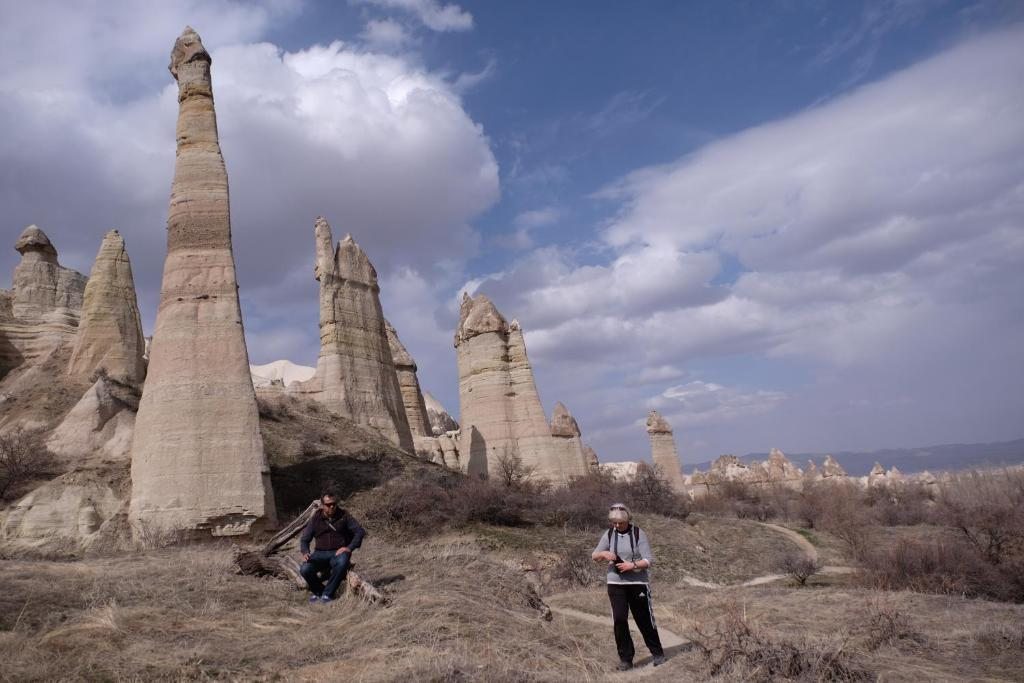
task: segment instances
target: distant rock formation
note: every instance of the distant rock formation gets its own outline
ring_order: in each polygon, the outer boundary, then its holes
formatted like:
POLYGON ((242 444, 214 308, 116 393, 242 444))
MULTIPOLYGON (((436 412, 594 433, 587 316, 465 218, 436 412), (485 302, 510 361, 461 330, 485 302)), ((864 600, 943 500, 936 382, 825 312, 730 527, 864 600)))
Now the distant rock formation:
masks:
POLYGON ((501 462, 507 458, 516 458, 537 477, 559 482, 585 474, 587 470, 581 457, 571 457, 552 435, 536 388, 519 322, 508 323, 485 294, 472 297, 464 295, 460 308, 460 321, 454 338, 459 375, 461 437, 459 448, 462 464, 470 474, 495 475, 500 472, 501 462))
POLYGON ((296 364, 288 360, 278 360, 262 365, 250 365, 250 371, 254 386, 258 390, 275 385, 284 388, 294 383, 307 381, 315 375, 315 368, 296 364))
POLYGON ((845 469, 836 461, 832 455, 827 455, 822 466, 821 473, 823 478, 838 477, 846 477, 847 475, 845 469))
POLYGON ((56 249, 44 232, 32 224, 22 232, 15 244, 15 248, 21 255, 21 260, 14 270, 12 290, 0 290, 0 378, 23 363, 37 361, 73 340, 78 325, 87 278, 79 273, 59 265, 56 249))
POLYGON ((414 437, 432 437, 433 433, 424 399, 417 376, 417 365, 400 340, 395 329, 386 319, 385 328, 393 362, 397 375, 406 416, 411 431, 414 437))
POLYGON ((581 432, 576 420, 569 411, 561 402, 557 402, 552 414, 551 427, 551 435, 554 440, 556 448, 561 451, 556 456, 558 460, 572 466, 565 476, 581 476, 589 472, 592 467, 591 461, 581 440, 581 432))
POLYGON ((113 229, 103 239, 84 292, 83 307, 74 349, 68 368, 68 373, 88 376, 101 369, 114 380, 140 387, 145 376, 146 366, 143 358, 145 347, 131 266, 122 236, 113 229))
POLYGON ((436 436, 459 429, 459 424, 447 411, 441 403, 429 392, 424 392, 423 396, 432 433, 436 436))
POLYGON ((667 420, 653 409, 649 414, 646 421, 646 428, 650 437, 652 452, 652 461, 662 475, 675 490, 682 492, 685 488, 685 481, 682 474, 681 465, 676 448, 672 429, 667 420))
POLYGON ((592 471, 596 471, 600 468, 600 464, 598 456, 595 450, 590 445, 584 445, 583 453, 586 461, 589 467, 592 471))
POLYGON ((146 380, 138 413, 132 451, 130 519, 138 532, 149 528, 185 530, 218 536, 247 534, 277 522, 247 354, 231 240, 227 173, 219 144, 210 71, 211 58, 193 29, 187 27, 174 45, 169 70, 178 83, 177 153, 168 220, 168 249, 146 380))
POLYGON ((330 226, 322 216, 315 220, 316 257, 315 278, 320 282, 320 352, 315 376, 309 381, 296 386, 296 391, 308 393, 338 414, 380 431, 403 450, 414 452, 414 444, 402 397, 402 392, 388 342, 376 271, 367 256, 349 234, 335 248, 330 226))

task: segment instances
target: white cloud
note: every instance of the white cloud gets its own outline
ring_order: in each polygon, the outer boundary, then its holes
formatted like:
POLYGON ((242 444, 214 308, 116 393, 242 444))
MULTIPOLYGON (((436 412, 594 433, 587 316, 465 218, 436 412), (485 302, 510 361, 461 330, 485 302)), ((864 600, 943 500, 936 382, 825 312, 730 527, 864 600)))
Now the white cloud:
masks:
POLYGON ((360 3, 374 5, 384 8, 403 10, 415 16, 427 27, 437 32, 456 31, 465 31, 473 29, 473 18, 471 14, 455 4, 443 4, 435 0, 355 0, 360 3))
MULTIPOLYGON (((36 222, 52 236, 64 262, 87 273, 104 231, 117 226, 125 236, 147 325, 152 323, 164 254, 166 214, 174 158, 176 87, 166 69, 169 52, 189 13, 213 56, 213 79, 221 140, 231 185, 233 239, 252 357, 262 362, 280 354, 308 364, 315 358, 317 339, 316 283, 312 279, 313 221, 321 213, 332 223, 336 239, 351 231, 383 275, 407 269, 444 283, 478 247, 479 239, 468 223, 498 198, 498 167, 482 129, 467 113, 445 74, 431 71, 410 57, 379 54, 338 42, 288 52, 259 40, 278 11, 250 3, 201 3, 166 9, 165 4, 95 3, 96 13, 42 3, 20 9, 16 22, 0 22, 0 55, 9 66, 30 59, 33 79, 13 67, 0 74, 0 123, 6 132, 0 139, 0 166, 7 169, 0 195, 11 230, 36 222), (118 36, 107 24, 110 20, 125 30, 118 36), (281 325, 300 332, 281 334, 281 325)), ((18 255, 9 249, 0 252, 0 269, 10 273, 18 255)))
POLYGON ((635 439, 636 401, 682 402, 673 419, 694 429, 684 439, 718 445, 721 452, 763 449, 779 435, 804 441, 785 444, 800 450, 1019 437, 1021 397, 1006 371, 1021 364, 1010 349, 1024 346, 1024 269, 1024 109, 1022 28, 979 37, 825 105, 721 139, 674 162, 635 171, 599 194, 620 204, 596 248, 545 247, 524 255, 495 278, 478 278, 477 285, 525 325, 531 358, 542 368, 587 366, 583 417, 602 415, 600 435, 614 448, 635 439), (661 392, 669 377, 645 387, 637 378, 657 377, 662 366, 689 369, 695 365, 708 367, 701 381, 677 386, 671 396, 661 392), (742 392, 715 377, 730 363, 750 369, 742 392), (984 386, 963 394, 970 377, 984 378, 984 386), (771 416, 749 408, 773 405, 771 416), (851 405, 872 406, 871 410, 852 411, 851 405))
POLYGON ((367 22, 361 35, 362 40, 371 48, 379 50, 391 50, 400 49, 414 42, 414 37, 404 28, 402 24, 390 18, 384 19, 373 19, 367 22))

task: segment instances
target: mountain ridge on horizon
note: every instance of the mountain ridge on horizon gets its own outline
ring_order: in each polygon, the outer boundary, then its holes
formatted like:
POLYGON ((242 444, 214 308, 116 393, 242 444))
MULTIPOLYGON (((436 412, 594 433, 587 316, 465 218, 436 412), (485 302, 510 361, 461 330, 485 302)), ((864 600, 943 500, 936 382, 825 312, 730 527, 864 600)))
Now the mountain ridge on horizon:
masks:
MULTIPOLYGON (((888 469, 895 467, 907 474, 925 471, 962 470, 974 467, 993 467, 1024 464, 1024 438, 1009 441, 962 444, 942 444, 911 448, 887 448, 870 451, 849 451, 786 453, 786 457, 799 467, 805 467, 807 460, 812 460, 820 467, 823 460, 829 453, 852 476, 862 476, 868 474, 876 461, 888 469)), ((749 453, 737 457, 742 463, 767 460, 769 452, 749 453)), ((705 461, 694 464, 683 465, 688 472, 695 468, 707 472, 713 461, 705 461)))

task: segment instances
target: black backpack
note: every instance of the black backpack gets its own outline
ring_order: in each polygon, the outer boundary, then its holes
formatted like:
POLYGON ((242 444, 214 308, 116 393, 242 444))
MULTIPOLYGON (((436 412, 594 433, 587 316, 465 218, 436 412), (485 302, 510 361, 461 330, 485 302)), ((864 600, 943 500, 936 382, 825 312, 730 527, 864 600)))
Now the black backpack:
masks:
MULTIPOLYGON (((635 547, 639 542, 639 537, 640 529, 635 525, 631 525, 629 534, 631 551, 631 559, 635 554, 635 547)), ((609 548, 612 549, 612 536, 615 531, 613 528, 609 528, 607 534, 609 548)), ((614 550, 618 556, 617 547, 614 550)))

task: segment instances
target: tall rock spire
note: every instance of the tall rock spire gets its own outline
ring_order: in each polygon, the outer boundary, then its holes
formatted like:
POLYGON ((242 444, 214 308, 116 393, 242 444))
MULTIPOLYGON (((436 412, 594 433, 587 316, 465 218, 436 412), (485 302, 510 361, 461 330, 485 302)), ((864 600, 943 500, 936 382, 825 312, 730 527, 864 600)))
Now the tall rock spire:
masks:
POLYGON ((516 320, 509 324, 488 298, 482 294, 472 299, 465 294, 460 307, 460 321, 455 337, 458 364, 462 434, 461 458, 471 474, 496 474, 500 472, 502 458, 517 457, 524 467, 532 469, 538 477, 562 482, 586 472, 581 452, 572 455, 566 444, 553 437, 538 394, 520 326, 516 320))
POLYGON ((385 328, 394 366, 397 374, 406 415, 408 423, 414 437, 432 437, 433 433, 424 398, 417 376, 417 365, 400 340, 395 329, 389 322, 385 320, 385 328))
POLYGON ((123 239, 117 230, 111 230, 104 237, 85 289, 82 315, 74 349, 68 368, 70 374, 88 375, 102 367, 111 378, 140 387, 145 376, 144 341, 131 266, 123 239))
POLYGON ((671 426, 656 410, 651 410, 647 418, 646 426, 651 442, 653 463, 672 487, 678 491, 684 490, 685 484, 671 426))
POLYGON ((414 445, 399 380, 389 346, 375 269, 367 256, 349 234, 335 248, 330 226, 322 216, 315 221, 316 258, 315 275, 320 284, 320 330, 321 348, 315 377, 297 389, 311 393, 334 411, 357 422, 378 429, 402 449, 413 452, 414 445))
POLYGON ((159 306, 150 350, 148 374, 138 413, 133 444, 131 518, 136 525, 230 535, 246 534, 275 521, 273 500, 250 374, 232 249, 227 175, 219 144, 210 73, 211 59, 194 30, 186 28, 173 47, 169 69, 178 83, 177 153, 168 218, 168 245, 159 306))

